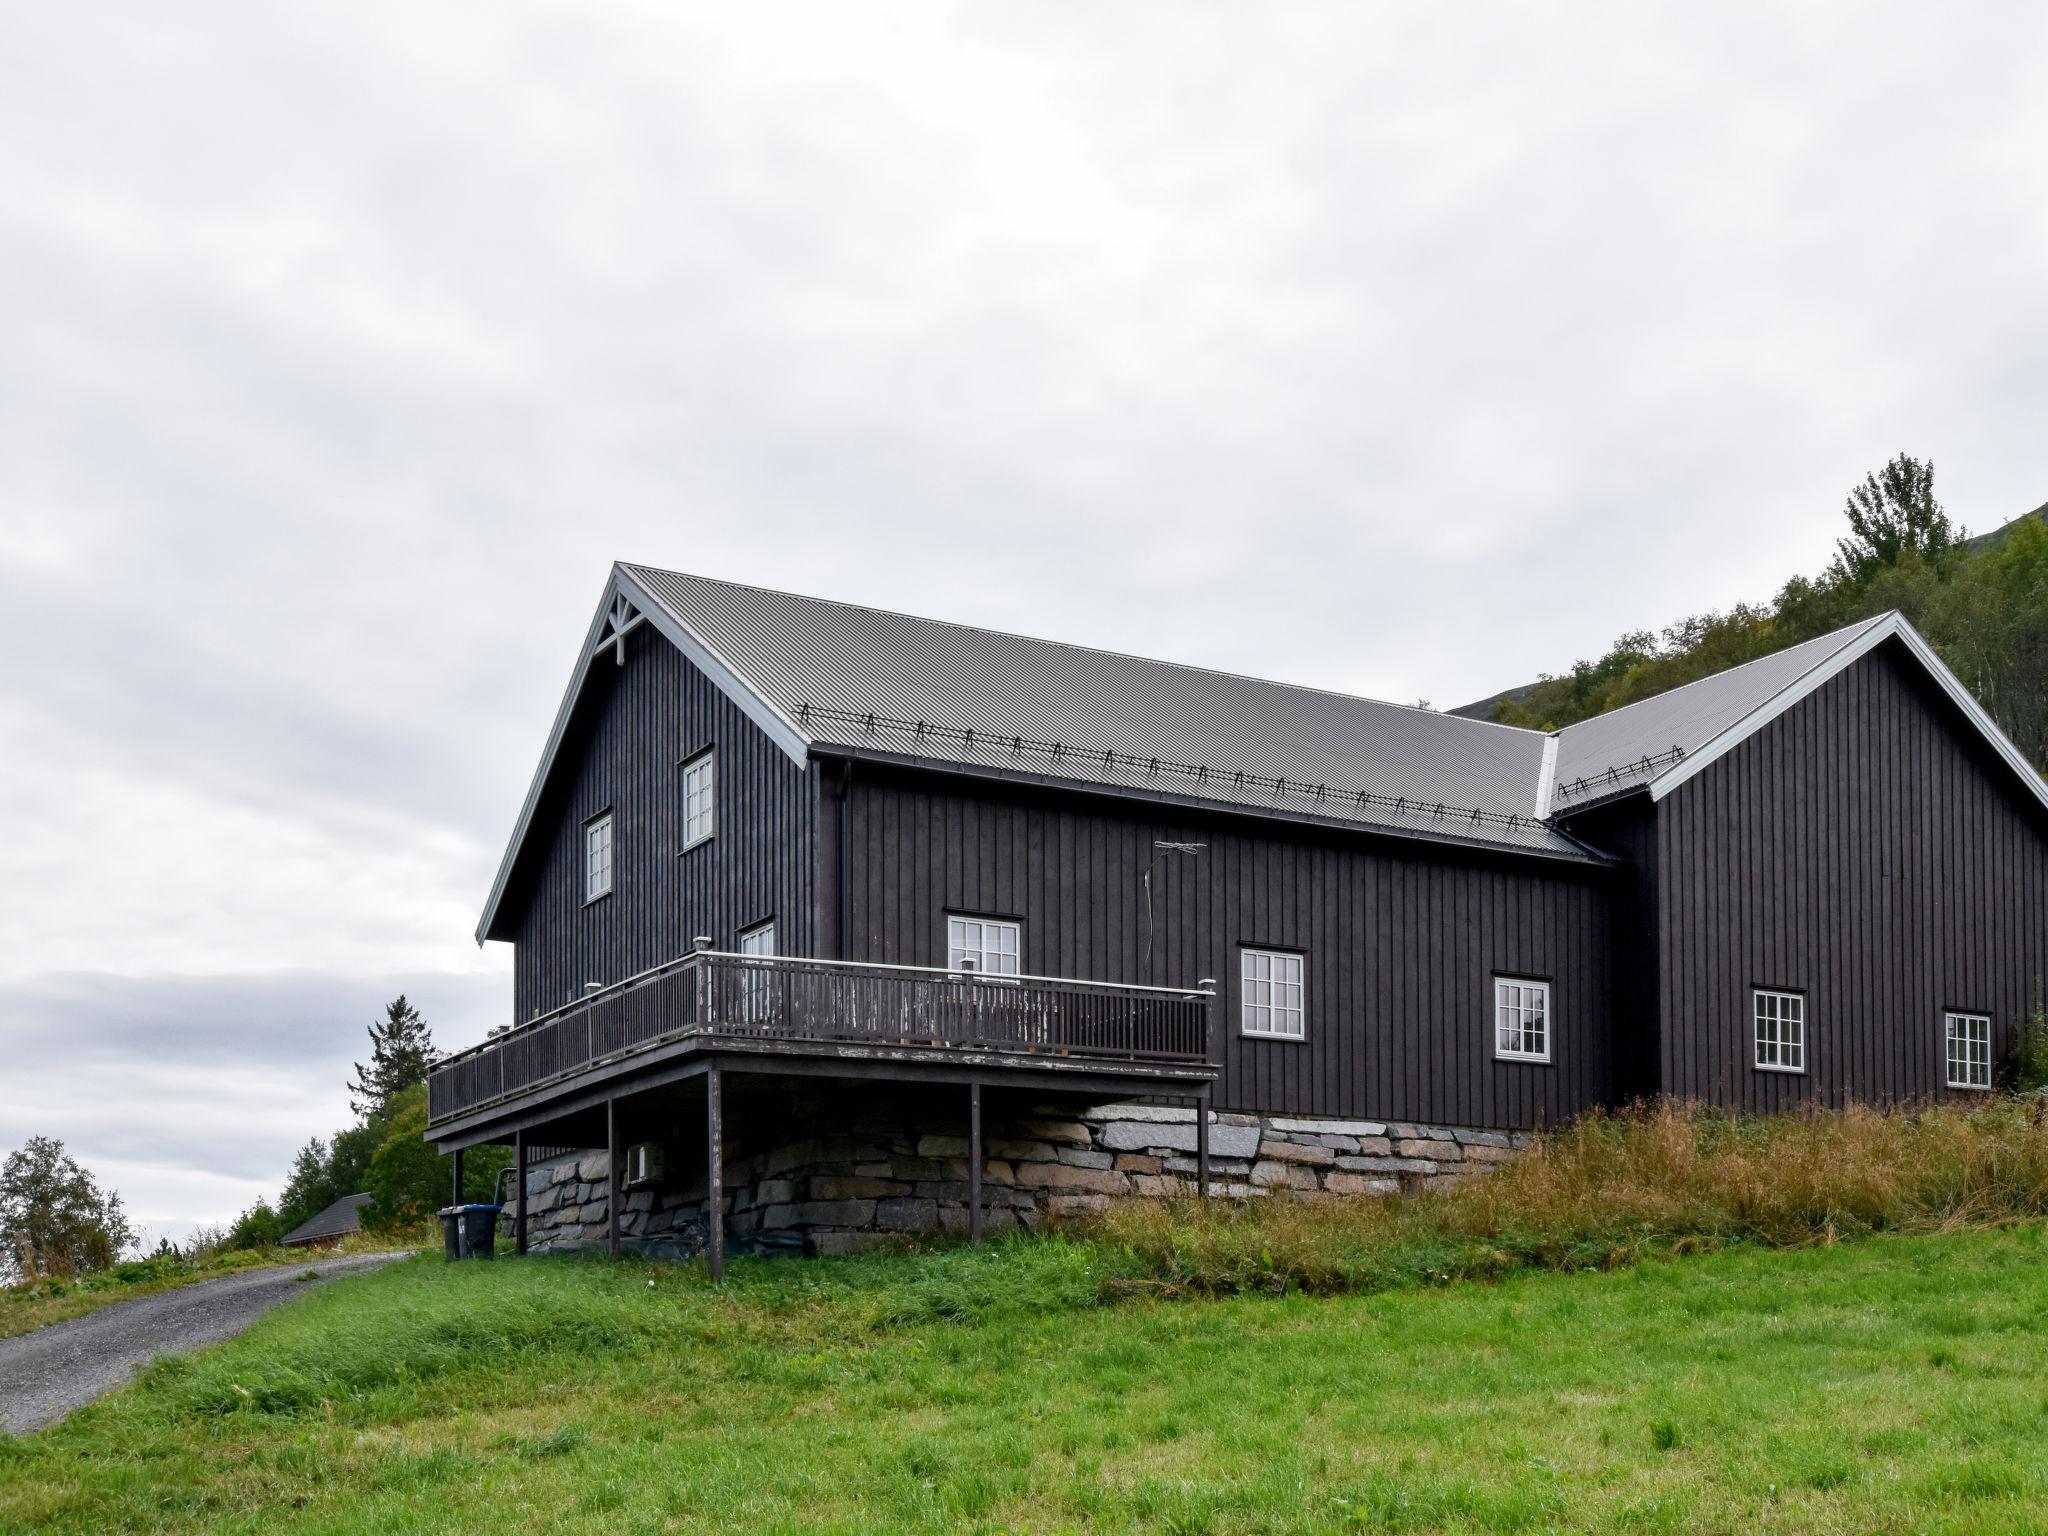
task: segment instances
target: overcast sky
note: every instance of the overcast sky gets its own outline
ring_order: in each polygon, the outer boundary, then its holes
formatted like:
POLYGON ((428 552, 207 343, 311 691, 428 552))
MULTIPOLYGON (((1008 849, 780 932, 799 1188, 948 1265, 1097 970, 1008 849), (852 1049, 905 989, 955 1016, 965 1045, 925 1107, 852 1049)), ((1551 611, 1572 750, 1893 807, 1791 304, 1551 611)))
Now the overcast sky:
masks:
POLYGON ((1979 530, 2048 500, 2048 10, 2041 7, 1462 7, 406 5, 230 6, 15 6, 0 69, 0 1149, 59 1135, 154 1229, 176 1234, 275 1192, 295 1146, 346 1121, 343 1078, 382 1002, 403 988, 452 1047, 509 1016, 509 953, 472 944, 476 916, 610 560, 623 558, 1389 698, 1452 705, 1598 652, 1618 632, 1753 597, 1826 560, 1848 486, 1899 450, 1933 458, 1950 512, 1979 530))

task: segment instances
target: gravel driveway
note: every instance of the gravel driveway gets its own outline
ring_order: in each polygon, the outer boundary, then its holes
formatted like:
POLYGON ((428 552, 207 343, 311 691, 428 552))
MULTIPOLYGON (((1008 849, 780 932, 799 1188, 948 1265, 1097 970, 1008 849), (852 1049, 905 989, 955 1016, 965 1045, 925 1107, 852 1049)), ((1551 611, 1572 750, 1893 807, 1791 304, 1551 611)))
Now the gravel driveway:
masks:
POLYGON ((240 1334, 268 1309, 306 1291, 312 1283, 296 1278, 309 1269, 324 1277, 374 1268, 406 1253, 355 1256, 252 1271, 199 1282, 123 1302, 13 1338, 0 1339, 0 1434, 23 1434, 41 1428, 124 1382, 157 1355, 186 1353, 240 1334))

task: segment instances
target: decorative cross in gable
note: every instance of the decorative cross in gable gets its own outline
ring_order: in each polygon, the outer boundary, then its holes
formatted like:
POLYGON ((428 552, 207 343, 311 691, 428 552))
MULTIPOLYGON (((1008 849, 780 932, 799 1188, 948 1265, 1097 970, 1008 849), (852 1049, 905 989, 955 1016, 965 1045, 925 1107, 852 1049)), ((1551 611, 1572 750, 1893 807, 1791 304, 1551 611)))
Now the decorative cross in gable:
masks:
POLYGON ((616 665, 623 666, 625 658, 624 642, 627 635, 642 623, 645 616, 623 594, 615 597, 606 620, 606 630, 592 653, 594 657, 602 653, 607 646, 614 647, 616 665))

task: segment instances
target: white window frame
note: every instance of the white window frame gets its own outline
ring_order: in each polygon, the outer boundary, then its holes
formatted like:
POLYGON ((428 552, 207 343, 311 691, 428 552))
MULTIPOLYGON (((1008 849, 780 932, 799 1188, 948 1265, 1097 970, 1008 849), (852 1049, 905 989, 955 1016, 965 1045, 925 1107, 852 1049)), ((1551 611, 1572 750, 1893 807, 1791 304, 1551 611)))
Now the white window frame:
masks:
POLYGON ((1993 1087, 1991 1018, 1989 1014, 1950 1010, 1944 1013, 1945 1077, 1948 1088, 1989 1092, 1993 1087), (1960 1060, 1964 1074, 1960 1080, 1957 1075, 1959 1060, 1957 1050, 1959 1043, 1964 1048, 1960 1060), (1981 1060, 1970 1048, 1981 1044, 1981 1060), (1978 1039, 1972 1031, 1982 1031, 1978 1039), (1958 1025, 1965 1027, 1959 1036, 1958 1025), (1975 1075, 1981 1069, 1981 1080, 1975 1075))
POLYGON ((715 836, 717 807, 715 751, 706 750, 687 760, 683 766, 682 807, 682 851, 687 851, 711 840, 715 836))
MULTIPOLYGON (((776 979, 764 968, 759 971, 750 971, 742 977, 742 1011, 745 1022, 752 1024, 769 1023, 774 1010, 776 979)), ((736 940, 737 952, 751 960, 771 958, 776 954, 776 924, 772 918, 757 923, 740 932, 736 940)))
POLYGON ((614 812, 608 809, 584 822, 585 905, 589 905, 612 894, 616 887, 616 826, 614 812))
POLYGON ((1306 1040, 1306 954, 1299 951, 1240 945, 1239 1030, 1241 1037, 1302 1043, 1306 1040), (1286 1001, 1286 988, 1293 990, 1293 1002, 1286 1001), (1291 1018, 1293 1028, 1284 1027, 1291 1018))
POLYGON ((1753 987, 1752 1004, 1752 1032, 1753 1064, 1756 1070, 1801 1075, 1808 1073, 1808 1021, 1806 1011, 1806 994, 1785 989, 1753 987), (1768 1046, 1776 1060, 1764 1060, 1767 1047, 1762 1031, 1766 1021, 1775 1025, 1776 1039, 1768 1046), (1766 1020, 1765 999, 1775 1000, 1777 1007, 1775 1016, 1766 1020), (1787 1024, 1796 1026, 1796 1036, 1787 1033, 1787 1024), (1791 1017, 1784 1006, 1788 1002, 1794 1004, 1791 1017))
POLYGON ((947 913, 946 920, 947 970, 963 973, 965 959, 974 959, 973 973, 978 976, 1015 977, 1022 973, 1022 924, 1020 920, 984 916, 970 913, 947 913), (1009 939, 1007 950, 1000 942, 991 948, 990 937, 1009 939))
POLYGON ((1500 973, 1493 975, 1493 1015, 1494 1057, 1499 1060, 1547 1064, 1551 1061, 1554 1026, 1551 982, 1547 979, 1500 973), (1540 1039, 1540 1048, 1532 1050, 1526 1044, 1531 1032, 1529 1022, 1532 1014, 1537 1021, 1535 1032, 1540 1039), (1512 1047, 1506 1044, 1508 1025, 1504 1017, 1510 1010, 1514 1015, 1513 1033, 1518 1045, 1512 1047))

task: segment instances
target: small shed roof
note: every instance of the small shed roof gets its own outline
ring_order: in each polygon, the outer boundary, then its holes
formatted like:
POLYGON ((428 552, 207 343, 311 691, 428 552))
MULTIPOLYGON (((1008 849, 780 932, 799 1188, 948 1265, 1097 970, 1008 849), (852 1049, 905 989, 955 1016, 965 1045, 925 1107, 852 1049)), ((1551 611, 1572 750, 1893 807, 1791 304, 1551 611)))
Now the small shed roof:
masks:
POLYGON ((373 1197, 365 1192, 341 1197, 283 1237, 281 1243, 288 1246, 344 1236, 361 1231, 361 1213, 373 1197))

